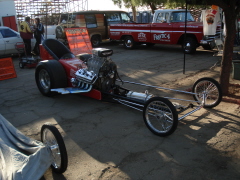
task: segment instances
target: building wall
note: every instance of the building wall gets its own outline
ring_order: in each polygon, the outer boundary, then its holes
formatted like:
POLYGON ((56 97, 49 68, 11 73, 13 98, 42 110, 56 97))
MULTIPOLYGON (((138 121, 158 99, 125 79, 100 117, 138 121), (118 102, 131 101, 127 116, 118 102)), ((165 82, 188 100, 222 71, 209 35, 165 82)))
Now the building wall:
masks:
POLYGON ((16 12, 15 7, 14 0, 0 0, 0 25, 3 26, 3 21, 2 17, 13 16, 15 16, 15 20, 16 18, 16 12))

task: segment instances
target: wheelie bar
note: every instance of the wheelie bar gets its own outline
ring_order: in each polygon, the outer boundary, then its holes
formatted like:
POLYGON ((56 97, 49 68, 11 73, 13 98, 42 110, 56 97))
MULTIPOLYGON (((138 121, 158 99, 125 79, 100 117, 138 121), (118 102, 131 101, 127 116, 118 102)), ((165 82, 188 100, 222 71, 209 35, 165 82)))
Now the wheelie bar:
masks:
POLYGON ((184 115, 178 118, 178 120, 181 120, 191 114, 197 111, 202 108, 204 107, 202 106, 196 106, 196 108, 188 113, 187 113, 184 115))

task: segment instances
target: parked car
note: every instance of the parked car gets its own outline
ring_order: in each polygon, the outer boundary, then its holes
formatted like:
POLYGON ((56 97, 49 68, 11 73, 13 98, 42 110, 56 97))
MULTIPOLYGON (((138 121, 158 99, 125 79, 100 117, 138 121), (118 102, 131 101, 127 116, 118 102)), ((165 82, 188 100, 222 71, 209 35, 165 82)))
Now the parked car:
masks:
MULTIPOLYGON (((22 38, 20 37, 20 33, 15 31, 12 29, 8 27, 2 26, 0 26, 0 56, 3 56, 14 55, 18 54, 18 52, 15 48, 15 44, 18 42, 23 42, 22 38)), ((32 48, 34 47, 35 43, 36 42, 34 38, 32 40, 32 48)))
POLYGON ((61 41, 63 42, 67 42, 65 30, 63 29, 67 28, 71 28, 86 27, 88 31, 93 48, 94 47, 98 47, 102 41, 103 41, 109 40, 109 25, 118 23, 119 24, 125 24, 133 22, 130 17, 128 13, 124 11, 114 10, 105 10, 101 11, 87 11, 73 12, 65 13, 61 14, 58 25, 56 28, 56 38, 61 41))

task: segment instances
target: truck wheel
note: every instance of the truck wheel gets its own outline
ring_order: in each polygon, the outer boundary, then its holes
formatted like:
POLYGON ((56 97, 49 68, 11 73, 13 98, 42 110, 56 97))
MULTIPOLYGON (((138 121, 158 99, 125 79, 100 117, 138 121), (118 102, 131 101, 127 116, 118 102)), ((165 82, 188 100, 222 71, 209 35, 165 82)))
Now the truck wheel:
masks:
POLYGON ((44 61, 40 61, 36 68, 35 75, 35 80, 39 90, 43 95, 48 96, 52 96, 57 94, 57 92, 52 92, 51 89, 58 88, 62 88, 67 87, 67 77, 64 69, 60 62, 59 62, 56 60, 46 60, 44 61))
POLYGON ((127 49, 133 49, 135 47, 135 43, 132 37, 130 36, 126 36, 124 39, 124 47, 127 49))
POLYGON ((100 45, 101 41, 101 39, 99 35, 93 35, 91 38, 91 42, 93 47, 98 47, 100 45))
POLYGON ((187 54, 191 54, 195 52, 196 50, 197 44, 196 40, 190 37, 187 37, 185 41, 184 43, 183 41, 182 47, 183 51, 187 54))
POLYGON ((174 106, 168 99, 160 97, 154 97, 150 99, 149 99, 144 106, 143 113, 143 115, 144 121, 149 130, 154 134, 160 136, 166 136, 171 134, 176 130, 178 123, 178 115, 174 106))

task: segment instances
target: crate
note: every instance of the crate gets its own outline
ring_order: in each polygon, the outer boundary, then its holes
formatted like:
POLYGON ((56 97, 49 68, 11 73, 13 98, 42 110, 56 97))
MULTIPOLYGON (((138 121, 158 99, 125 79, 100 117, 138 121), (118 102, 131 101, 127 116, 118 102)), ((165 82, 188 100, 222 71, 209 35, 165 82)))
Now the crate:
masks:
POLYGON ((233 69, 232 74, 232 78, 238 80, 240 80, 240 60, 233 60, 232 63, 232 67, 233 69))

